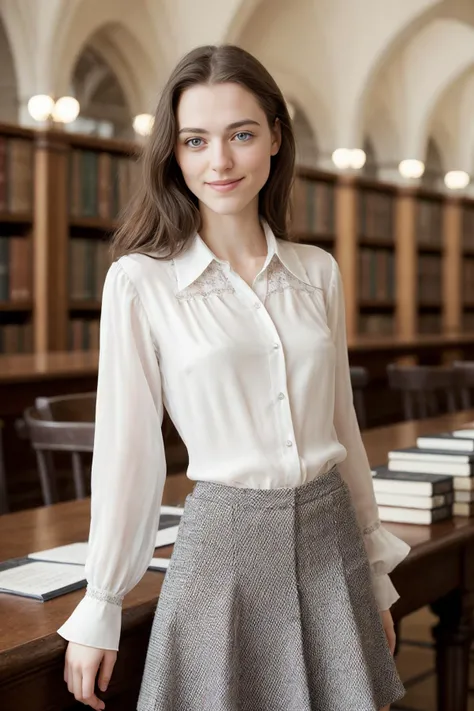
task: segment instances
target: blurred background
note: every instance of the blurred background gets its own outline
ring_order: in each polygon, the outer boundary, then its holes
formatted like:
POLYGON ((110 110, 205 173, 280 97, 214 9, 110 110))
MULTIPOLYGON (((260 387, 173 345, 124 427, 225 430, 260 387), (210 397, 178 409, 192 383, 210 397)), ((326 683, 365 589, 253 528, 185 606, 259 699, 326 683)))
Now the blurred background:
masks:
MULTIPOLYGON (((292 200, 292 238, 329 250, 338 260, 345 288, 348 345, 355 404, 372 466, 385 466, 390 450, 416 444, 419 434, 448 431, 474 420, 472 405, 474 371, 474 0, 84 0, 0 0, 0 413, 4 454, 0 459, 0 512, 12 530, 22 529, 11 516, 89 496, 102 285, 110 260, 107 246, 136 180, 136 160, 148 135, 161 88, 181 55, 197 45, 229 42, 240 45, 259 58, 275 78, 287 101, 297 140, 297 170, 292 200)), ((442 557, 457 535, 474 542, 474 486, 439 503, 384 500, 383 519, 394 523, 397 534, 418 546, 425 588, 408 564, 397 580, 406 601, 397 616, 404 621, 396 660, 409 690, 399 709, 451 711, 474 709, 474 696, 469 692, 473 588, 470 573, 474 550, 459 547, 460 565, 455 569, 442 557), (434 609, 445 626, 438 632, 449 645, 433 647, 434 609), (454 511, 448 501, 466 505, 454 511), (424 508, 430 518, 415 517, 424 508)), ((166 414, 163 427, 169 475, 184 473, 187 463, 187 451, 166 414)), ((34 547, 54 545, 47 536, 34 547)))

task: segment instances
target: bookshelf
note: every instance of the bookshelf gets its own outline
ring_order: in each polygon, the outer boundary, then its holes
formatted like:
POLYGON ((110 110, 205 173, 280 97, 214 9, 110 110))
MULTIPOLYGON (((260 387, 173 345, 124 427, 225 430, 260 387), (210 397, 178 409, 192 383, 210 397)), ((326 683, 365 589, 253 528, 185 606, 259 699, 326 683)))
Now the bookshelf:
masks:
POLYGON ((100 299, 105 275, 110 264, 108 245, 110 236, 117 224, 117 219, 129 198, 136 176, 137 165, 135 158, 138 150, 135 144, 50 131, 42 133, 37 142, 37 182, 42 174, 43 191, 37 190, 35 234, 40 251, 48 256, 37 264, 38 280, 37 299, 41 308, 36 331, 36 350, 93 350, 98 348, 99 338, 100 299), (55 205, 50 198, 53 191, 57 197, 55 205))
POLYGON ((394 219, 396 195, 396 189, 391 186, 365 180, 359 180, 356 185, 357 234, 358 272, 358 306, 359 310, 358 333, 362 335, 390 336, 395 334, 395 318, 396 302, 395 298, 396 274, 394 219))
POLYGON ((335 192, 336 178, 334 174, 320 172, 309 168, 299 167, 296 174, 292 198, 292 236, 296 241, 308 244, 314 244, 332 253, 334 252, 336 238, 335 223, 335 192))
POLYGON ((460 251, 460 269, 459 282, 461 285, 461 290, 462 298, 460 306, 461 313, 460 318, 462 330, 468 332, 474 332, 474 200, 470 199, 464 199, 460 205, 461 216, 460 219, 461 224, 460 251))
POLYGON ((443 306, 443 272, 444 242, 444 219, 445 197, 441 194, 418 189, 416 196, 415 221, 415 233, 417 268, 417 331, 421 334, 443 333, 443 320, 442 316, 443 306))
MULTIPOLYGON (((133 143, 80 136, 54 130, 34 131, 0 124, 0 353, 95 350, 99 342, 100 295, 109 263, 108 242, 136 179, 138 145, 133 143)), ((392 340, 456 335, 474 331, 474 200, 421 189, 384 184, 365 178, 327 173, 299 166, 292 194, 292 237, 298 241, 319 246, 333 254, 338 261, 344 284, 348 340, 374 338, 392 340)))
POLYGON ((34 132, 13 126, 0 125, 0 353, 8 355, 16 353, 30 353, 33 349, 33 288, 32 277, 33 255, 32 250, 33 210, 34 132))

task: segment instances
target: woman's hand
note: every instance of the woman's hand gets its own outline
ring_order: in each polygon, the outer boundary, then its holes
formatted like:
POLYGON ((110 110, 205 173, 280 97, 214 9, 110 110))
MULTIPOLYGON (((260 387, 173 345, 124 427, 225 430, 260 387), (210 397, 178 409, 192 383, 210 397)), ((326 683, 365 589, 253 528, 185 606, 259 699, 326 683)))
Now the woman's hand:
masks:
POLYGON ((380 612, 382 619, 383 625, 392 656, 394 655, 396 642, 396 636, 393 619, 390 610, 385 610, 380 612))
POLYGON ((97 674, 100 666, 100 672, 98 680, 98 685, 101 691, 105 692, 111 677, 116 660, 117 651, 105 650, 81 645, 69 642, 66 653, 64 672, 64 679, 70 692, 74 695, 75 699, 99 711, 105 708, 104 702, 97 697, 94 692, 97 674))

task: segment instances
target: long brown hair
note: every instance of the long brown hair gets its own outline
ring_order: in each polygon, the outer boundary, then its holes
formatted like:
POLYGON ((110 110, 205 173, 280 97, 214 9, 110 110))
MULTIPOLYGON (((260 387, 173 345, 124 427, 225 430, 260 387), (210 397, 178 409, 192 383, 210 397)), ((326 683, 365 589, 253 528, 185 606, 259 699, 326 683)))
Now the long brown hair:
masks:
POLYGON ((295 141, 290 118, 284 98, 274 79, 259 61, 243 49, 233 45, 199 47, 192 50, 179 62, 165 85, 156 110, 153 129, 141 156, 141 183, 120 221, 120 225, 112 240, 112 255, 115 260, 127 253, 142 252, 159 259, 172 259, 184 250, 188 241, 199 231, 201 221, 197 199, 186 185, 174 154, 177 135, 176 112, 181 95, 188 88, 198 84, 237 83, 253 93, 265 113, 270 127, 279 119, 282 138, 279 152, 272 157, 269 178, 259 194, 259 213, 268 223, 277 238, 289 239, 288 225, 290 194, 294 176, 295 154, 295 141))

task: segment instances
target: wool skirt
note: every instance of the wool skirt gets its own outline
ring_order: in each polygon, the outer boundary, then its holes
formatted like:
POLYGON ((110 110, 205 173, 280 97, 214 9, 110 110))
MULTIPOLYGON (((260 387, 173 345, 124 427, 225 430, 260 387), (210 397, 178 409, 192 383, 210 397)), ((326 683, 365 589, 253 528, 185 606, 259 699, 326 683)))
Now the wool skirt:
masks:
POLYGON ((198 482, 186 501, 169 567, 164 579, 155 614, 138 703, 138 711, 376 711, 406 694, 391 654, 373 592, 370 567, 349 491, 336 467, 327 474, 295 488, 262 489, 242 488, 211 482, 198 482))

